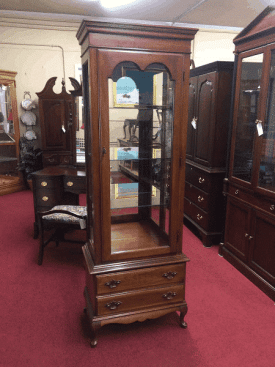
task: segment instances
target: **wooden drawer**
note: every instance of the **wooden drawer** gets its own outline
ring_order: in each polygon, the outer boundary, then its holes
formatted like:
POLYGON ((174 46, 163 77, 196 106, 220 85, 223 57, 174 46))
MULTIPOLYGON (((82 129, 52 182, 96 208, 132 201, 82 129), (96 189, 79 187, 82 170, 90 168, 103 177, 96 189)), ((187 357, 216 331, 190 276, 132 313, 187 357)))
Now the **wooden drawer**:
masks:
POLYGON ((64 190, 67 191, 80 193, 79 192, 85 193, 86 191, 86 180, 85 176, 75 177, 77 176, 67 176, 65 177, 64 178, 64 190))
POLYGON ((51 206, 51 207, 60 203, 61 197, 60 190, 56 189, 57 190, 49 190, 43 189, 45 190, 40 190, 37 194, 36 201, 37 199, 37 206, 51 206))
POLYGON ((146 308, 176 303, 180 303, 184 301, 184 284, 175 284, 168 287, 161 287, 154 289, 149 289, 131 292, 120 293, 112 295, 104 296, 97 296, 97 313, 99 316, 102 315, 119 313, 129 311, 133 311, 146 308))
POLYGON ((132 289, 147 288, 154 286, 163 285, 167 285, 173 283, 183 283, 185 276, 185 264, 179 264, 177 265, 172 265, 149 268, 143 269, 112 273, 110 274, 98 275, 96 276, 97 288, 97 294, 107 294, 124 291, 132 289))
POLYGON ((189 166, 191 165, 186 164, 186 181, 204 191, 209 192, 210 190, 211 181, 208 173, 195 167, 189 166))
POLYGON ((186 182, 185 189, 185 197, 202 209, 205 211, 208 211, 208 207, 209 195, 203 191, 199 189, 193 185, 186 182))
POLYGON ((257 196, 255 194, 251 194, 239 188, 230 185, 229 187, 228 194, 231 196, 244 201, 248 203, 249 205, 257 207, 257 209, 262 210, 270 214, 275 216, 275 200, 269 199, 261 195, 257 196))
POLYGON ((44 176, 37 176, 39 177, 35 177, 35 185, 37 190, 43 189, 41 190, 48 189, 57 188, 62 186, 63 182, 62 177, 58 176, 50 176, 52 177, 44 176))
POLYGON ((203 229, 208 230, 209 230, 209 227, 208 214, 199 208, 189 200, 186 197, 184 200, 184 213, 191 219, 202 227, 203 229))

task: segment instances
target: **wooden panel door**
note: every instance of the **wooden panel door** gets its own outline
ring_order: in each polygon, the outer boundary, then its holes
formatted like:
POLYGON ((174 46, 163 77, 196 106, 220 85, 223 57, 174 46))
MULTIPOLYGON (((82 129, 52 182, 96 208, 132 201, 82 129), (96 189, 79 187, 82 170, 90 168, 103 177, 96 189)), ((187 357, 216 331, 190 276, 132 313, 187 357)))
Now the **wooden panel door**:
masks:
POLYGON ((251 225, 250 235, 251 241, 249 251, 249 265, 259 274, 268 281, 271 285, 275 286, 275 239, 274 235, 275 219, 265 215, 257 211, 254 211, 252 216, 251 225))
POLYGON ((239 201, 233 199, 229 197, 227 204, 227 219, 225 231, 225 247, 228 249, 244 262, 248 262, 247 261, 249 234, 249 227, 250 207, 245 205, 239 201))
POLYGON ((215 102, 216 74, 218 73, 212 72, 214 73, 205 74, 198 77, 197 102, 197 115, 196 134, 196 138, 194 156, 194 161, 205 166, 211 166, 211 148, 213 144, 214 133, 213 133, 215 126, 215 102))
POLYGON ((190 79, 189 86, 189 90, 188 111, 188 116, 187 135, 186 154, 186 158, 193 161, 194 155, 195 132, 195 125, 193 125, 196 121, 197 105, 196 107, 197 97, 197 85, 198 77, 191 77, 190 79))

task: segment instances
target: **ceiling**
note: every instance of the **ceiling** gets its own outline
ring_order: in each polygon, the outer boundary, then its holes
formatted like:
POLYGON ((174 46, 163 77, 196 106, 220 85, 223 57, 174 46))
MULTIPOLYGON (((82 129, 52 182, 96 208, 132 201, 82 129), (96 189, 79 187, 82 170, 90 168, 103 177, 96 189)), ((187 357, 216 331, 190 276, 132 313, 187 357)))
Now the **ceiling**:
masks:
MULTIPOLYGON (((275 5, 275 0, 171 0, 136 0, 128 5, 117 7, 111 10, 104 8, 101 4, 101 0, 14 0, 0 0, 0 11, 8 16, 17 12, 24 12, 44 13, 48 16, 51 14, 58 14, 73 15, 74 17, 83 19, 92 17, 113 18, 132 20, 167 22, 174 24, 181 23, 197 26, 202 25, 226 28, 235 27, 242 28, 249 24, 267 5, 275 5)), ((113 3, 118 3, 119 0, 112 0, 113 3)))

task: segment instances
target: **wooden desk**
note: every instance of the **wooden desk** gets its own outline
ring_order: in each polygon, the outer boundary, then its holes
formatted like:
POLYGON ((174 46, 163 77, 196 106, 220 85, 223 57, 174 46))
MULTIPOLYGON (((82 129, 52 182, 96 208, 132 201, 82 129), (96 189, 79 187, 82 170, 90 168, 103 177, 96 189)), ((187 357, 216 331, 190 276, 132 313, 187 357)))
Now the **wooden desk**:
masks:
POLYGON ((62 204, 79 205, 79 194, 86 193, 86 175, 85 171, 74 168, 70 168, 55 166, 51 166, 35 172, 32 175, 35 218, 34 227, 34 238, 37 238, 39 233, 38 229, 37 212, 40 211, 45 211, 51 209, 53 206, 62 204))

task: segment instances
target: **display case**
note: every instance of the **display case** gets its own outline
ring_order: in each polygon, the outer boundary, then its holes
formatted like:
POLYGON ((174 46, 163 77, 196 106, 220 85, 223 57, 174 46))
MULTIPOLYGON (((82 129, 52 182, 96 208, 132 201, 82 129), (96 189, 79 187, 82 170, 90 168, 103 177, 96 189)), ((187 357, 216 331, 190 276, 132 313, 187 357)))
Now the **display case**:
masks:
POLYGON ((185 275, 187 258, 182 252, 182 239, 186 137, 188 106, 188 86, 190 62, 190 44, 197 30, 176 27, 126 23, 107 23, 99 21, 83 21, 77 35, 82 51, 83 91, 84 97, 88 223, 88 242, 83 249, 86 267, 86 284, 85 289, 86 309, 93 333, 91 345, 97 345, 96 329, 108 323, 127 323, 154 318, 176 311, 180 311, 180 323, 185 328, 184 316, 187 311, 185 296, 185 275))
POLYGON ((19 150, 19 136, 20 138, 16 92, 16 81, 15 83, 16 72, 0 70, 0 195, 2 195, 19 191, 25 188, 21 174, 18 170, 19 150))
POLYGON ((236 47, 236 77, 235 98, 233 114, 233 127, 229 174, 228 178, 225 182, 225 191, 227 195, 227 209, 225 235, 224 242, 221 248, 221 254, 242 272, 270 297, 275 301, 275 248, 274 244, 275 230, 275 89, 274 81, 275 72, 275 8, 268 7, 234 39, 236 47))

